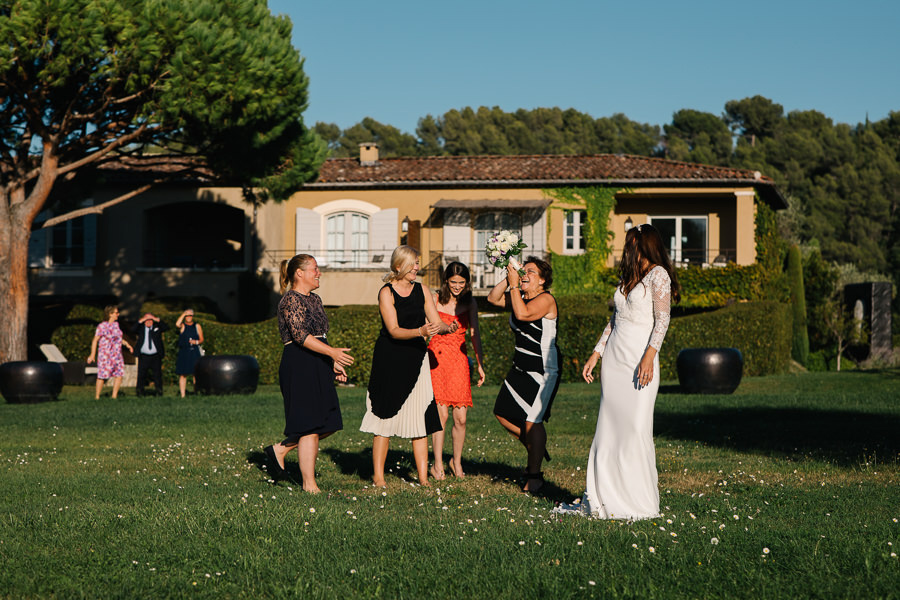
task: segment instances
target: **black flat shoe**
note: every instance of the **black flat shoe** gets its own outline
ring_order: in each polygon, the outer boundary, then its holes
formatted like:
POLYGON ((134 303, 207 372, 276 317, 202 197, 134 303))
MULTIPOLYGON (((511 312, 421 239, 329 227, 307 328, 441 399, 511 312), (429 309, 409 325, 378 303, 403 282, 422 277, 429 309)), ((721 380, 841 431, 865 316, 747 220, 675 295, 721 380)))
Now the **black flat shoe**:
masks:
POLYGON ((288 476, 287 472, 278 464, 274 449, 272 445, 270 445, 264 448, 264 452, 268 459, 268 466, 271 468, 270 473, 273 477, 284 478, 288 476))

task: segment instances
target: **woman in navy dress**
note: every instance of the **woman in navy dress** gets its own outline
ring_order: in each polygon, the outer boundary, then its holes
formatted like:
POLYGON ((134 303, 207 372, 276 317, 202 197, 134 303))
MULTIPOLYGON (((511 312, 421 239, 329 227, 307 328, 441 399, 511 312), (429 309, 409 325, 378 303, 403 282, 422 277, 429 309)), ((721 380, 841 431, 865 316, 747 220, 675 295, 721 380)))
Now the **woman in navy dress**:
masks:
POLYGON ((200 357, 200 346, 204 340, 202 326, 194 321, 194 310, 188 307, 178 318, 175 325, 179 332, 179 337, 177 341, 178 351, 176 359, 176 372, 179 376, 179 385, 180 395, 183 399, 186 394, 186 386, 187 376, 194 377, 194 369, 197 361, 200 357))
POLYGON ((307 492, 320 493, 315 478, 315 465, 319 448, 319 441, 342 429, 342 416, 333 380, 346 381, 347 377, 344 367, 351 365, 354 359, 345 352, 350 348, 333 348, 328 344, 326 336, 329 326, 321 298, 312 291, 319 287, 320 271, 314 258, 306 253, 281 262, 281 283, 283 296, 277 310, 279 331, 284 348, 279 370, 279 381, 283 397, 285 417, 284 441, 264 448, 274 475, 285 476, 284 459, 290 450, 297 448, 303 488, 307 492))

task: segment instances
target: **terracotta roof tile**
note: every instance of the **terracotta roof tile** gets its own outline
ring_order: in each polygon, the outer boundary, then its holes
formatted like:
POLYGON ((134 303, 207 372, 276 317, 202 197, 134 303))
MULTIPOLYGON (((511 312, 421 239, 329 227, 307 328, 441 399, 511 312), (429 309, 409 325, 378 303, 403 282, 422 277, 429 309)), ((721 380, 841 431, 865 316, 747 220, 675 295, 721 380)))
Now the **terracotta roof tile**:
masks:
POLYGON ((604 154, 583 156, 552 155, 478 156, 443 157, 406 157, 381 159, 375 166, 362 166, 356 158, 328 159, 322 167, 318 179, 307 187, 323 187, 344 184, 374 184, 447 182, 478 182, 489 183, 538 181, 563 183, 583 181, 614 180, 741 180, 751 183, 773 183, 771 179, 755 171, 637 156, 604 154))

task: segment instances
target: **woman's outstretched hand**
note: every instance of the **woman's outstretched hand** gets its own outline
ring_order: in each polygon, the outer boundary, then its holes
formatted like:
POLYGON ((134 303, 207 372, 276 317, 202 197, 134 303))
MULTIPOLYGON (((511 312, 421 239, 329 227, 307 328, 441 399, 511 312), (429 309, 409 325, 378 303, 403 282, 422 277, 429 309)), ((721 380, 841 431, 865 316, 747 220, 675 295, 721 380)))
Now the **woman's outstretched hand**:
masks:
POLYGON ((352 356, 346 353, 351 348, 332 348, 331 356, 334 362, 335 366, 345 367, 353 364, 354 360, 352 356))
POLYGON ((583 368, 582 375, 585 381, 589 384, 594 381, 593 371, 600 357, 600 354, 596 352, 593 352, 586 362, 583 368))

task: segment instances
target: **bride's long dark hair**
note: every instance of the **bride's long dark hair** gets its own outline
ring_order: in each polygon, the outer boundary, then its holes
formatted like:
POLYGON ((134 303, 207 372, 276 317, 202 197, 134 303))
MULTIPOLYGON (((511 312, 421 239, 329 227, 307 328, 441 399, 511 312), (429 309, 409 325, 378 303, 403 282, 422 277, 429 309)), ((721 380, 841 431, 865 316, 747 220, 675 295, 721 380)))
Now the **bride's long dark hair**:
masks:
POLYGON ((622 292, 626 296, 638 285, 647 273, 647 269, 642 264, 642 258, 646 258, 649 264, 648 268, 658 265, 663 267, 669 275, 671 282, 671 294, 672 304, 680 301, 681 295, 676 273, 657 229, 648 223, 630 228, 626 235, 625 244, 621 261, 619 265, 620 285, 622 292))

